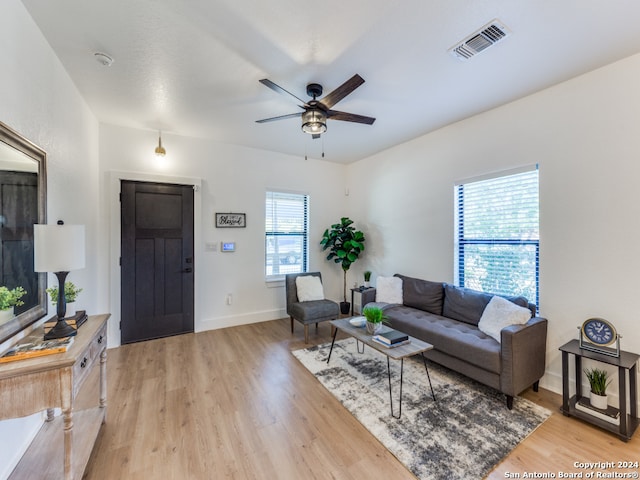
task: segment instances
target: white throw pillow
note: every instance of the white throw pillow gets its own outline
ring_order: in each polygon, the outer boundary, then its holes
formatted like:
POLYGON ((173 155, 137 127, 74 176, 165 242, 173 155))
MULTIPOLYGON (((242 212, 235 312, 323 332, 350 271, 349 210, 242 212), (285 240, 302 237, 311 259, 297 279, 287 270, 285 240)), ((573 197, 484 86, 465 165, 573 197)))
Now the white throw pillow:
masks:
POLYGON ((403 304, 403 286, 402 279, 398 277, 377 277, 376 282, 376 302, 395 304, 403 304))
POLYGON ((323 300, 324 298, 323 286, 319 277, 310 275, 300 276, 296 277, 296 283, 297 295, 299 302, 323 300))
POLYGON ((527 308, 522 307, 500 296, 493 296, 485 308, 479 322, 478 327, 482 332, 501 343, 501 330, 507 326, 514 325, 525 324, 531 317, 531 311, 527 308))

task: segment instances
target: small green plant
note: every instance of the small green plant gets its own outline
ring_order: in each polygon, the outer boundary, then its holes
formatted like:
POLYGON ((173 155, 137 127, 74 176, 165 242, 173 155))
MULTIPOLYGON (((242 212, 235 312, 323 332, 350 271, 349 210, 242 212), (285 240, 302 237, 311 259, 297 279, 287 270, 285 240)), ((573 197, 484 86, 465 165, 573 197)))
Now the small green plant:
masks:
POLYGON ((25 303, 19 299, 27 293, 21 286, 17 287, 10 291, 6 286, 0 286, 0 310, 6 310, 12 307, 17 306, 21 306, 25 303))
POLYGON ((607 382, 608 377, 608 373, 604 370, 594 368, 590 370, 585 369, 584 371, 589 381, 592 392, 597 395, 605 396, 607 387, 611 382, 610 378, 607 382))
POLYGON ((364 275, 364 280, 365 282, 369 282, 371 277, 372 272, 370 271, 365 271, 363 275, 364 275))
MULTIPOLYGON (((75 286, 72 282, 65 282, 64 291, 66 303, 71 303, 75 301, 79 293, 81 293, 83 289, 75 286)), ((58 287, 51 287, 46 289, 46 290, 50 297, 52 305, 57 305, 58 297, 59 293, 58 291, 58 287)))
POLYGON ((378 307, 372 306, 370 307, 365 307, 363 310, 363 314, 366 318, 367 322, 376 324, 386 322, 387 317, 382 309, 378 307))

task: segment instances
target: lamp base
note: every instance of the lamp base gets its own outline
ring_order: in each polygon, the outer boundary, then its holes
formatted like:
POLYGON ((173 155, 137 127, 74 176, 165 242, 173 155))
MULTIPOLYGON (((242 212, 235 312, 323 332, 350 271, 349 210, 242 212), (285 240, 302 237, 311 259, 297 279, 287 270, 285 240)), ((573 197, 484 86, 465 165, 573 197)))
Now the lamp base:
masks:
POLYGON ((64 318, 58 318, 56 325, 44 335, 44 340, 48 340, 73 336, 77 335, 77 329, 74 328, 67 324, 64 318))

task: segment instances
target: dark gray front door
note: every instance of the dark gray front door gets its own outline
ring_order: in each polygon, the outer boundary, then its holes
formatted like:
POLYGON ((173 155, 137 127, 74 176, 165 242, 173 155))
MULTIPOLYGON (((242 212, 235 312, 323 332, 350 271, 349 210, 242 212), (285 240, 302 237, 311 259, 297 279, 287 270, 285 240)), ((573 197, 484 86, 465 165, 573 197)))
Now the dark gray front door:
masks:
POLYGON ((194 265, 193 250, 194 192, 192 186, 126 181, 121 182, 121 301, 121 340, 123 344, 184 333, 194 332, 194 265))

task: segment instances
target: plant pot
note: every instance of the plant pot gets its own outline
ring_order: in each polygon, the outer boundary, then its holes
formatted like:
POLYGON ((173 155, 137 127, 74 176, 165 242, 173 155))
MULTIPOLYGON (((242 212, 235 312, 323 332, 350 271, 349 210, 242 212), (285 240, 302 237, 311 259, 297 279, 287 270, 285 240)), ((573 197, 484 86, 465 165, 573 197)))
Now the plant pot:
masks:
POLYGON ((370 286, 370 282, 368 281, 364 281, 364 286, 365 288, 369 288, 370 286))
POLYGON ((590 392, 590 402, 593 407, 603 410, 606 410, 608 406, 608 396, 606 395, 599 395, 592 392, 590 392))
POLYGON ((15 308, 11 307, 5 310, 0 310, 0 325, 2 325, 7 322, 14 318, 15 314, 14 313, 14 309, 15 308))
POLYGON ((350 302, 340 302, 340 310, 342 314, 348 314, 350 311, 350 302))
POLYGON ((381 329, 382 327, 382 323, 374 323, 366 321, 366 329, 369 334, 374 335, 378 333, 381 329))

